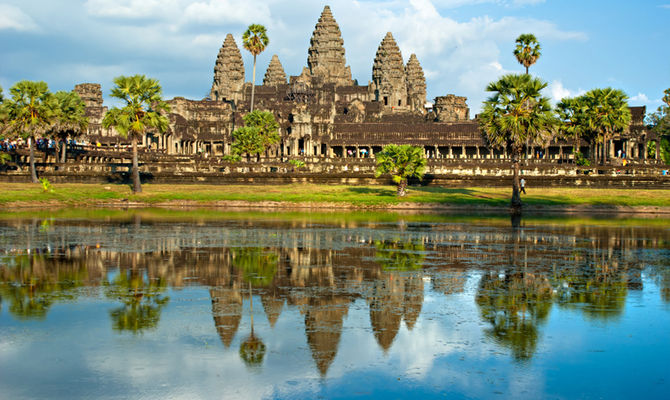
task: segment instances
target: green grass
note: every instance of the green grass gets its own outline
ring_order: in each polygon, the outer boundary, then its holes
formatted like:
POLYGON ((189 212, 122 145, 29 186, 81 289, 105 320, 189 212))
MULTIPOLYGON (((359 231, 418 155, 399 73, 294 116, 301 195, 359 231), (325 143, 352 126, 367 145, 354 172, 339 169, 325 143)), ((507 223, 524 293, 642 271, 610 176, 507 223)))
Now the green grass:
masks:
MULTIPOLYGON (((143 184, 143 193, 133 195, 129 186, 106 184, 54 184, 52 193, 43 191, 39 184, 5 183, 0 192, 0 203, 6 208, 34 205, 92 206, 124 201, 135 202, 151 205, 162 203, 196 202, 205 205, 223 201, 238 201, 254 203, 269 201, 296 203, 329 203, 359 206, 392 206, 402 203, 433 204, 467 206, 508 207, 511 195, 509 188, 464 188, 412 187, 405 198, 396 198, 394 186, 356 186, 301 184, 283 185, 165 185, 143 184)), ((576 206, 580 205, 603 206, 647 206, 670 207, 670 190, 563 188, 537 188, 522 196, 524 203, 531 206, 576 206)))

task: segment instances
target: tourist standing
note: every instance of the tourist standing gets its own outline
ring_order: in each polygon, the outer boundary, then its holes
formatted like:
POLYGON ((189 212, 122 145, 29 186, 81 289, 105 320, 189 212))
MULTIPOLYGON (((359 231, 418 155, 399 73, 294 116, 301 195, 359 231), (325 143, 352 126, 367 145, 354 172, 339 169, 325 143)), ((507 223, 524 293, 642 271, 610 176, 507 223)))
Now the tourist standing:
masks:
POLYGON ((521 178, 520 183, 520 191, 525 194, 526 194, 525 188, 525 184, 526 182, 524 178, 521 178))

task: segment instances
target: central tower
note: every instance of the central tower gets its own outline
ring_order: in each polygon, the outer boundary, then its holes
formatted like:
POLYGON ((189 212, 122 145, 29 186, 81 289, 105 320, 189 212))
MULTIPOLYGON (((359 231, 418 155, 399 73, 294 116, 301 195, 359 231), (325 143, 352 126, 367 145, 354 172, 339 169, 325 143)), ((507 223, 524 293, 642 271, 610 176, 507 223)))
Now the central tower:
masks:
POLYGON ((312 77, 321 78, 321 82, 326 83, 333 83, 337 86, 347 86, 353 84, 350 67, 346 66, 345 51, 339 27, 332 14, 329 6, 325 6, 317 23, 310 42, 310 46, 308 52, 307 71, 302 71, 304 76, 306 72, 312 77))

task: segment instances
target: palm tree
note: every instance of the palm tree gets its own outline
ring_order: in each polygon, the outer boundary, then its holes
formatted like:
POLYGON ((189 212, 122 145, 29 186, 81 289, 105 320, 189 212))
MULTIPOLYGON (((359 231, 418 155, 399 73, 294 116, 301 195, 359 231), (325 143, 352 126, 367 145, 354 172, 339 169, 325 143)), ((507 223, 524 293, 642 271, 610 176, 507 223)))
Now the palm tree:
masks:
POLYGON ((3 132, 7 132, 11 135, 17 137, 21 137, 28 140, 30 155, 31 181, 34 183, 39 183, 35 169, 34 154, 34 144, 36 135, 45 133, 50 127, 54 118, 53 95, 49 92, 47 83, 41 81, 37 82, 33 81, 21 81, 12 86, 10 92, 12 97, 3 103, 4 113, 6 121, 3 127, 3 132))
POLYGON ((86 108, 85 104, 78 94, 74 92, 59 91, 55 93, 56 107, 55 121, 52 127, 52 134, 55 139, 63 143, 62 147, 61 162, 65 164, 66 158, 67 141, 68 137, 75 137, 84 133, 88 126, 89 121, 86 115, 86 108))
POLYGON ((588 128, 587 117, 588 106, 583 96, 573 98, 563 98, 556 106, 556 110, 558 118, 559 130, 564 137, 574 139, 573 153, 575 157, 576 164, 579 156, 581 156, 579 144, 580 140, 586 140, 591 144, 592 131, 588 128))
POLYGON ((519 63, 523 65, 526 69, 526 74, 528 74, 529 67, 535 63, 541 54, 541 48, 539 43, 533 34, 521 34, 516 40, 516 46, 514 53, 519 63))
POLYGON ((586 93, 583 97, 587 107, 587 122, 588 128, 595 132, 602 143, 602 165, 606 162, 609 146, 609 141, 613 134, 617 132, 621 132, 629 126, 632 118, 627 101, 628 97, 623 91, 609 87, 602 89, 593 89, 586 93))
POLYGON ((406 189, 408 182, 408 178, 415 177, 421 179, 425 171, 426 161, 421 147, 406 145, 389 145, 376 155, 377 163, 375 174, 375 178, 387 173, 391 175, 393 180, 397 185, 397 196, 401 197, 406 195, 406 189))
POLYGON ((512 154, 513 180, 513 191, 511 206, 516 209, 522 206, 519 191, 519 172, 520 160, 524 144, 528 143, 535 144, 547 138, 556 123, 549 100, 540 93, 548 85, 539 79, 526 75, 509 74, 501 77, 499 81, 490 83, 486 90, 494 93, 484 104, 483 110, 478 119, 481 127, 491 145, 497 147, 506 149, 512 154))
POLYGON ((138 138, 142 138, 148 130, 155 129, 162 133, 167 130, 169 122, 164 113, 169 112, 169 105, 162 100, 162 90, 158 81, 142 75, 133 76, 119 76, 114 79, 115 86, 111 92, 111 96, 122 100, 127 104, 122 108, 114 107, 105 114, 102 123, 105 128, 114 127, 120 136, 124 138, 130 137, 132 144, 133 159, 132 163, 133 193, 142 192, 138 165, 137 142, 138 138))
POLYGON ((253 56, 253 71, 252 90, 250 111, 253 112, 254 106, 255 81, 256 61, 257 55, 264 51, 266 47, 269 43, 269 39, 266 33, 266 29, 263 25, 257 24, 251 24, 242 36, 244 48, 250 52, 253 56))

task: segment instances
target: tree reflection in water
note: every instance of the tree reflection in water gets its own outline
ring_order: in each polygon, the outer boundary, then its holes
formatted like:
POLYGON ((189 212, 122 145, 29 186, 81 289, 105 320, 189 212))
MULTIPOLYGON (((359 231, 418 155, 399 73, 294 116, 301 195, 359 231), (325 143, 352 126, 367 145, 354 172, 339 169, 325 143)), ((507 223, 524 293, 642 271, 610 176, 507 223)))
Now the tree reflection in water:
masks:
MULTIPOLYGON (((451 224, 448 228, 420 231, 411 225, 404 231, 347 228, 322 230, 260 229, 232 227, 225 241, 212 240, 207 247, 199 247, 199 228, 181 224, 175 237, 168 237, 170 226, 156 226, 156 231, 168 232, 167 239, 155 239, 139 219, 116 234, 101 230, 113 240, 128 233, 132 238, 116 244, 115 250, 67 246, 0 258, 0 306, 6 306, 12 315, 22 319, 43 319, 57 301, 72 301, 85 292, 81 288, 103 284, 103 293, 122 304, 109 311, 114 331, 139 333, 156 328, 168 302, 167 286, 199 285, 210 291, 213 322, 225 348, 231 347, 242 318, 244 299, 249 298, 251 325, 249 335, 239 341, 239 358, 253 370, 264 364, 267 348, 254 329, 253 295, 259 296, 270 327, 277 325, 284 307, 298 309, 304 317, 305 337, 318 372, 324 377, 336 358, 349 306, 359 299, 369 306, 369 323, 378 346, 387 354, 392 348, 403 320, 408 331, 416 329, 424 302, 424 280, 431 282, 434 294, 449 295, 475 289, 474 299, 485 327, 485 336, 511 353, 514 359, 524 363, 533 357, 541 340, 542 329, 555 303, 561 309, 574 310, 588 318, 607 322, 622 314, 629 290, 641 289, 641 270, 658 282, 665 301, 669 298, 670 276, 665 258, 667 243, 644 239, 658 233, 652 230, 640 233, 622 228, 560 226, 544 230, 524 227, 516 217, 509 232, 498 227, 472 231, 467 224, 451 224), (655 248, 653 261, 637 252, 655 248), (234 247, 241 243, 260 243, 258 247, 234 247), (478 283, 467 285, 471 277, 481 277, 478 283), (238 234, 245 240, 233 241, 238 234)), ((70 233, 57 221, 43 229, 35 220, 25 234, 27 242, 68 242, 71 236, 95 227, 76 226, 70 233)), ((0 245, 9 248, 10 242, 0 236, 0 245)))
POLYGON ((109 311, 113 329, 120 332, 127 331, 137 334, 146 330, 155 329, 158 325, 162 310, 168 303, 169 297, 164 295, 167 285, 166 280, 160 277, 149 278, 144 270, 135 267, 137 255, 133 255, 133 268, 119 271, 113 280, 104 282, 105 293, 108 298, 120 300, 124 305, 109 311))

